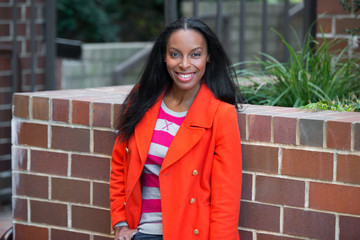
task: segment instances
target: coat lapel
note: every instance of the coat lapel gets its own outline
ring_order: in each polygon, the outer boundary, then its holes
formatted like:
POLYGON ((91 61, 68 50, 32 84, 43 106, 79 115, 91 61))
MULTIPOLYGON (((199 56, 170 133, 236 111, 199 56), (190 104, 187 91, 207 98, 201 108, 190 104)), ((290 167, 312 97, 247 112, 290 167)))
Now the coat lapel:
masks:
POLYGON ((147 111, 142 119, 138 124, 135 129, 134 134, 137 147, 139 153, 142 166, 144 165, 147 157, 153 133, 158 115, 161 104, 161 101, 163 97, 163 93, 158 99, 156 103, 147 111))
POLYGON ((201 138, 205 132, 206 128, 211 128, 213 120, 219 101, 214 97, 212 93, 205 84, 202 84, 200 89, 196 97, 189 110, 185 119, 174 138, 165 157, 162 165, 161 170, 162 171, 179 160, 188 152, 192 149, 201 138))

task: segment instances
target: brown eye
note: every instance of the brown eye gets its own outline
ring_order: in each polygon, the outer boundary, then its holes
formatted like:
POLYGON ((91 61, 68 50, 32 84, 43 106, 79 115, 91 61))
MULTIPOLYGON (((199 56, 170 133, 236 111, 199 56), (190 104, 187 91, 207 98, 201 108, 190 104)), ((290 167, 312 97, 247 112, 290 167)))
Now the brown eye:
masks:
POLYGON ((180 55, 179 54, 174 52, 175 53, 170 53, 171 58, 172 57, 176 57, 180 55))

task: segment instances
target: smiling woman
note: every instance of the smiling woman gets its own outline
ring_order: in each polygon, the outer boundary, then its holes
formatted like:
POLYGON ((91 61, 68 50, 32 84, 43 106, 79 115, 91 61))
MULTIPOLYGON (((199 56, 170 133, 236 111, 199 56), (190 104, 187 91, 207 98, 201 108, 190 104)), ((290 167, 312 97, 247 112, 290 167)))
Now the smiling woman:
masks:
POLYGON ((174 240, 198 238, 203 240, 216 239, 239 240, 237 227, 241 190, 241 173, 242 167, 240 138, 236 111, 239 107, 241 96, 235 81, 231 64, 215 34, 202 21, 191 18, 184 18, 176 21, 163 30, 155 42, 141 78, 125 100, 119 121, 119 134, 113 149, 110 186, 111 213, 112 223, 115 230, 115 240, 133 239, 157 239, 174 240))

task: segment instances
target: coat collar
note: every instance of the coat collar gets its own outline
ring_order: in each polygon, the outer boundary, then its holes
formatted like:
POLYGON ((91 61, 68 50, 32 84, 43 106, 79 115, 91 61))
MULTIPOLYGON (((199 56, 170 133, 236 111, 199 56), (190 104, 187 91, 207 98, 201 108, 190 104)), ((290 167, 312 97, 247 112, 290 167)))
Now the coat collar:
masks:
MULTIPOLYGON (((189 151, 201 138, 204 133, 206 128, 211 128, 216 111, 220 101, 214 97, 209 88, 203 83, 200 88, 198 93, 191 106, 183 123, 174 138, 162 165, 162 171, 177 161, 189 151)), ((136 143, 143 166, 146 160, 158 114, 164 93, 158 98, 158 99, 154 106, 149 109, 136 127, 134 132, 136 143)))

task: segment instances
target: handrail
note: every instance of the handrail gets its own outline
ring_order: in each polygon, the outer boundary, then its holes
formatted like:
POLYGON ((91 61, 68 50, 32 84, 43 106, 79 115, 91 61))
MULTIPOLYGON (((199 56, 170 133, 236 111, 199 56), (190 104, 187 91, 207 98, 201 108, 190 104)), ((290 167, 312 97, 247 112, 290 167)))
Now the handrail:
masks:
POLYGON ((125 73, 131 70, 141 61, 149 55, 152 47, 153 45, 153 43, 148 43, 150 44, 144 45, 146 46, 131 57, 115 67, 114 70, 115 80, 115 84, 121 84, 122 80, 123 82, 123 77, 125 73))

